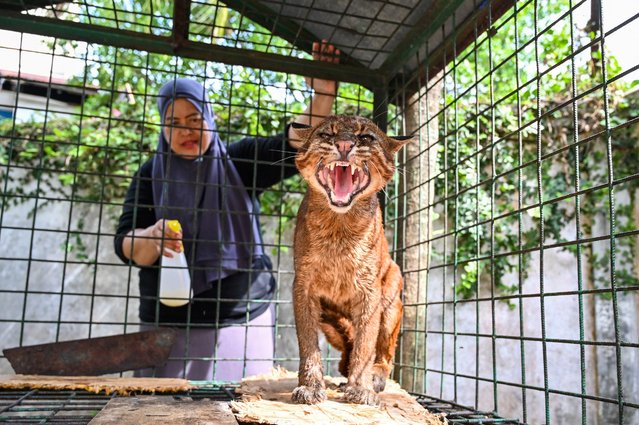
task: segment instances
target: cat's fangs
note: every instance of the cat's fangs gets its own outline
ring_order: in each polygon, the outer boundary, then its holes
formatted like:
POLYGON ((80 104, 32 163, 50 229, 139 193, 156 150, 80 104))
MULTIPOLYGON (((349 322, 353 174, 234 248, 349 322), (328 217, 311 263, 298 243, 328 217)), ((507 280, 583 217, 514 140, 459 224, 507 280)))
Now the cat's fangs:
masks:
POLYGON ((366 166, 362 167, 347 161, 334 161, 326 165, 319 164, 317 175, 318 180, 327 192, 332 203, 339 206, 348 205, 356 194, 360 192, 368 185, 369 181, 368 171, 366 166), (350 174, 347 170, 336 171, 336 167, 350 168, 350 174), (352 179, 346 181, 345 177, 348 173, 352 179))
POLYGON ((332 172, 336 166, 349 167, 350 165, 351 169, 351 175, 353 175, 357 170, 361 170, 361 168, 355 164, 354 163, 350 163, 346 161, 335 161, 333 162, 328 164, 327 166, 332 172))

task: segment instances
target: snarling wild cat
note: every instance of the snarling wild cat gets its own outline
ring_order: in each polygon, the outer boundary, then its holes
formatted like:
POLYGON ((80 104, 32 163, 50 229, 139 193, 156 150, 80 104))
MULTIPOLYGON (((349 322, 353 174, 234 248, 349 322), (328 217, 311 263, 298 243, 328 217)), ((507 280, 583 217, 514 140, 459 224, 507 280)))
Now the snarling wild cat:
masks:
POLYGON ((402 278, 399 268, 389 255, 377 194, 393 177, 395 153, 411 139, 389 137, 368 119, 349 116, 330 116, 315 127, 295 128, 303 143, 296 156, 296 166, 309 186, 298 212, 294 244, 295 278, 293 291, 295 320, 300 354, 299 386, 294 389, 292 396, 293 402, 311 404, 318 403, 326 399, 318 338, 320 328, 331 344, 343 353, 338 370, 348 378, 344 391, 344 401, 363 404, 378 404, 378 392, 383 390, 391 369, 403 308, 401 300, 402 278))

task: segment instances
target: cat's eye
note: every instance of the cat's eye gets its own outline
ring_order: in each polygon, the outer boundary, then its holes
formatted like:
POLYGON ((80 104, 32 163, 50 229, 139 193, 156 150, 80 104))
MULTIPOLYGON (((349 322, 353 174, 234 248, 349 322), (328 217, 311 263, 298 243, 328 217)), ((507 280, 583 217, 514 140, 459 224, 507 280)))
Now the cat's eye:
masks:
POLYGON ((321 132, 317 135, 321 138, 324 139, 328 139, 332 137, 332 135, 328 133, 324 132, 321 132))
POLYGON ((360 134, 362 135, 358 135, 358 139, 363 142, 368 143, 372 142, 374 139, 375 138, 371 135, 369 134, 360 134))

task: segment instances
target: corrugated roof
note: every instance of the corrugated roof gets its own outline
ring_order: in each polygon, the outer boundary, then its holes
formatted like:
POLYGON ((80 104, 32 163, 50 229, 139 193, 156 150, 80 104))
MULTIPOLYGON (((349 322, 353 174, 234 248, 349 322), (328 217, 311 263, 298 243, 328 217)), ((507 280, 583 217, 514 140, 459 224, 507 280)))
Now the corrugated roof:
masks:
MULTIPOLYGON (((135 16, 135 12, 124 10, 118 14, 124 17, 107 24, 81 24, 59 18, 60 1, 28 0, 0 0, 0 28, 75 39, 85 41, 227 63, 359 83, 370 88, 386 85, 399 76, 410 79, 434 71, 472 42, 476 35, 487 29, 500 16, 513 5, 514 0, 242 0, 225 0, 224 4, 279 37, 289 42, 294 50, 260 49, 236 42, 234 46, 216 44, 213 36, 207 43, 200 34, 192 34, 192 27, 203 27, 213 33, 218 3, 207 0, 175 0, 172 16, 153 17, 149 26, 140 30, 125 19, 127 15, 135 16), (313 41, 325 39, 343 52, 340 64, 312 61, 300 58, 299 51, 311 52, 313 41), (30 12, 26 14, 15 11, 41 6, 46 3, 50 4, 51 13, 46 17, 30 12), (207 22, 196 21, 191 27, 190 19, 197 19, 195 9, 205 12, 207 22), (422 67, 428 57, 429 69, 422 67), (173 25, 169 36, 167 30, 166 25, 173 25)), ((81 0, 80 4, 88 5, 91 0, 81 0)))

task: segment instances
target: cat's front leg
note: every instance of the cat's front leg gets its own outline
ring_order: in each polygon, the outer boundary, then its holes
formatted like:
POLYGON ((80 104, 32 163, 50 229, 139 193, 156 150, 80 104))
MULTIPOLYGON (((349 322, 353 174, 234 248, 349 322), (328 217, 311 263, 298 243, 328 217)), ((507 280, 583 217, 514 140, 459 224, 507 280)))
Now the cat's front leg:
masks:
POLYGON ((358 318, 354 322, 354 333, 355 337, 350 361, 349 374, 347 384, 344 390, 344 400, 348 402, 362 404, 375 405, 379 405, 379 397, 373 387, 373 374, 372 370, 375 357, 375 350, 380 323, 380 298, 376 296, 374 300, 366 300, 362 305, 361 310, 353 316, 358 318))
POLYGON ((320 308, 319 303, 315 302, 309 297, 304 285, 296 278, 294 285, 294 312, 300 357, 298 377, 298 386, 292 392, 292 402, 302 404, 317 404, 326 400, 326 395, 323 377, 323 370, 321 362, 321 354, 318 342, 319 316, 320 308))

